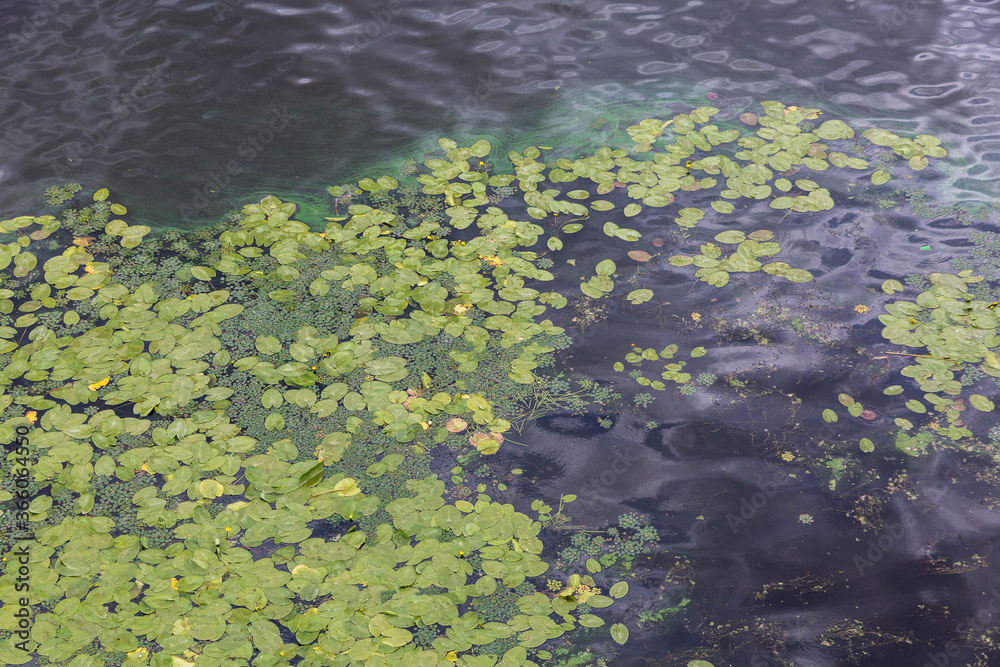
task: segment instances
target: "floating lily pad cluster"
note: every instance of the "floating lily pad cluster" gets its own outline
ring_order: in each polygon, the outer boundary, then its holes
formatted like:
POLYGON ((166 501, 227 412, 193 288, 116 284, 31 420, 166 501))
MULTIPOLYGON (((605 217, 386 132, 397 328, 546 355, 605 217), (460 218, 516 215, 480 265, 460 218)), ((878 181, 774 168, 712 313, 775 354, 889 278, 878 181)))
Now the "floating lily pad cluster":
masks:
MULTIPOLYGON (((1000 377, 1000 338, 997 334, 1000 318, 994 303, 971 297, 968 286, 984 280, 969 269, 956 274, 933 273, 928 276, 931 286, 918 294, 913 301, 899 300, 885 305, 886 313, 878 318, 885 326, 881 333, 888 341, 912 350, 901 354, 914 361, 900 371, 902 375, 913 379, 924 393, 923 400, 912 398, 904 403, 913 414, 924 415, 931 409, 947 418, 948 426, 936 429, 937 433, 954 440, 972 436, 973 432, 964 426, 960 415, 970 406, 981 412, 991 412, 995 406, 993 400, 976 392, 962 399, 963 384, 958 377, 969 367, 986 376, 1000 377)), ((841 394, 839 400, 852 416, 859 417, 865 409, 862 404, 846 394, 841 394)), ((900 281, 888 280, 883 283, 883 292, 891 294, 905 290, 900 281)), ((909 419, 895 418, 896 425, 905 432, 915 426, 909 419)), ((883 390, 886 395, 899 395, 905 389, 896 383, 883 390)), ((838 421, 833 409, 825 409, 823 417, 828 423, 838 421)), ((861 450, 869 453, 874 447, 870 440, 862 439, 861 450)), ((909 454, 923 453, 923 448, 902 448, 909 454)))
POLYGON ((723 244, 737 244, 737 249, 731 254, 723 258, 721 248, 713 243, 701 244, 701 253, 695 256, 683 255, 673 255, 668 260, 672 266, 685 266, 693 264, 700 269, 694 274, 699 279, 717 287, 722 287, 728 284, 731 273, 743 272, 750 273, 761 270, 771 275, 783 277, 792 282, 808 282, 814 277, 806 270, 794 268, 783 262, 761 263, 757 258, 775 256, 781 249, 780 245, 772 241, 773 233, 769 230, 755 230, 748 235, 738 230, 729 230, 716 235, 715 240, 723 244))
MULTIPOLYGON (((660 380, 651 380, 642 374, 639 369, 644 361, 672 360, 679 350, 678 344, 670 344, 658 352, 652 348, 641 348, 635 345, 625 358, 626 363, 636 367, 629 375, 639 384, 661 392, 668 386, 660 380)), ((691 379, 691 374, 682 371, 686 364, 685 360, 664 365, 664 369, 660 374, 661 379, 680 384, 687 384, 691 379)), ((697 358, 705 355, 708 351, 703 347, 694 347, 689 354, 689 358, 697 358)), ((625 369, 625 365, 621 362, 616 362, 613 367, 615 371, 622 373, 625 369)))
MULTIPOLYGON (((169 294, 150 282, 131 288, 114 282, 110 268, 79 243, 40 262, 28 251, 34 232, 0 245, 15 278, 36 282, 0 294, 0 310, 13 320, 0 329, 2 345, 0 442, 11 443, 17 426, 31 427, 29 464, 34 484, 71 491, 77 513, 39 531, 31 557, 31 600, 48 610, 36 612, 32 648, 49 661, 97 666, 98 659, 81 652, 96 643, 106 652, 128 653, 129 664, 171 667, 264 659, 270 664, 388 664, 531 665, 526 652, 576 626, 597 627, 604 622, 592 613, 573 614, 580 601, 575 595, 521 594, 514 614, 503 623, 484 622, 462 605, 544 573, 538 523, 481 493, 474 501, 444 502, 442 482, 417 480, 392 501, 362 492, 366 480, 345 476, 339 464, 371 426, 402 445, 460 437, 485 456, 497 451, 510 424, 496 415, 490 400, 429 375, 403 355, 380 352, 448 337, 441 351, 459 374, 474 374, 483 362, 495 365, 495 349, 512 352, 506 372, 515 383, 532 384, 539 360, 554 349, 539 343, 563 331, 541 316, 548 305, 562 307, 566 298, 528 285, 552 279, 522 247, 534 245, 542 228, 510 219, 494 206, 481 213, 465 205, 447 208, 451 228, 479 228, 464 240, 428 239, 441 225, 432 221, 401 231, 390 214, 361 204, 349 207, 350 218, 331 219, 321 234, 294 220, 295 205, 270 197, 244 208, 239 224, 221 234, 217 256, 179 270, 191 294, 169 294), (359 295, 346 338, 305 325, 280 337, 253 333, 238 357, 222 343, 224 328, 253 330, 254 312, 212 283, 223 275, 261 286, 267 299, 290 309, 305 299, 324 300, 346 291, 359 295), (129 480, 140 474, 157 480, 132 496, 140 525, 173 532, 164 549, 117 531, 114 518, 94 515, 97 479, 129 480), (216 381, 217 368, 247 375, 259 384, 265 442, 249 436, 226 415, 234 390, 216 381), (297 411, 330 422, 307 457, 289 435, 286 421, 297 411), (51 309, 68 324, 94 314, 98 323, 79 336, 59 336, 37 318, 51 309), (334 540, 313 537, 317 520, 339 526, 334 540), (503 640, 503 655, 479 654, 475 649, 503 640), (419 646, 412 637, 425 628, 438 638, 419 646), (296 635, 293 643, 282 637, 282 627, 296 635)), ((375 480, 398 469, 406 455, 394 450, 372 459, 364 477, 375 480)), ((57 231, 54 216, 0 222, 3 231, 57 231)), ((42 494, 29 503, 26 527, 49 521, 52 498, 42 494)), ((587 576, 587 606, 593 609, 611 604, 587 576)), ((104 231, 109 238, 142 239, 112 220, 104 231)), ((448 149, 453 166, 482 151, 481 147, 448 149)), ((16 599, 13 571, 0 575, 3 599, 16 599)), ((0 646, 0 658, 13 665, 27 658, 11 646, 0 646)), ((2 628, 16 627, 12 606, 0 615, 2 628)), ((439 194, 453 198, 476 192, 445 186, 439 194)), ((381 178, 361 187, 393 189, 395 182, 381 178)), ((0 502, 12 501, 11 491, 2 490, 0 502)))
MULTIPOLYGON (((765 115, 743 113, 739 119, 756 130, 752 136, 741 136, 740 130, 708 123, 720 110, 706 106, 665 120, 647 119, 626 129, 635 142, 634 153, 652 153, 652 160, 636 161, 625 152, 602 148, 591 157, 558 161, 549 178, 556 182, 570 182, 581 176, 597 183, 597 194, 608 194, 615 188, 625 189, 629 197, 643 202, 627 205, 625 216, 637 215, 644 206, 660 207, 673 203, 678 191, 700 191, 720 186, 719 199, 709 204, 714 211, 725 216, 736 212, 735 200, 767 200, 771 208, 796 212, 819 212, 835 206, 830 191, 811 178, 791 178, 806 168, 819 173, 832 167, 859 170, 869 169, 869 161, 832 148, 832 143, 856 139, 855 130, 842 120, 828 120, 816 126, 804 122, 818 120, 822 112, 813 108, 800 108, 773 101, 761 102, 765 115), (735 141, 740 150, 728 151, 720 147, 735 141)), ((814 279, 810 272, 783 262, 762 263, 761 258, 771 258, 782 250, 770 230, 745 231, 734 229, 716 234, 715 242, 738 246, 728 256, 716 243, 703 243, 697 255, 675 254, 667 260, 675 267, 695 265, 697 279, 718 287, 727 285, 732 273, 761 271, 799 283, 814 279)), ((922 134, 912 140, 882 129, 869 129, 861 134, 875 145, 891 147, 909 160, 911 169, 926 168, 929 157, 945 157, 947 153, 936 138, 922 134)), ((694 228, 706 215, 707 210, 691 206, 679 208, 673 221, 683 228, 694 228)), ((633 303, 642 303, 653 297, 650 290, 635 290, 626 297, 633 303)), ((527 155, 515 155, 525 173, 543 171, 532 166, 527 155)), ((661 389, 664 385, 638 375, 639 384, 661 389)), ((892 177, 882 169, 871 177, 880 184, 892 177)), ((622 229, 613 223, 604 233, 622 238, 622 229)), ((611 204, 602 200, 594 210, 605 210, 611 204)), ((668 379, 685 376, 678 369, 664 371, 679 374, 668 379)))
MULTIPOLYGON (((719 110, 709 107, 631 128, 639 153, 651 151, 669 126, 673 142, 643 161, 621 149, 601 148, 589 157, 545 163, 537 146, 509 154, 515 174, 489 174, 487 140, 465 147, 443 138, 443 157, 427 160, 417 179, 425 195, 442 198, 443 212, 413 221, 365 204, 353 204, 318 233, 294 219, 295 205, 270 196, 245 208, 197 265, 181 264, 170 280, 141 282, 118 276, 90 250, 93 237, 78 237, 64 250, 29 251, 30 244, 59 234, 61 223, 53 215, 0 221, 0 269, 12 268, 0 289, 0 410, 0 444, 12 443, 18 426, 29 426, 32 484, 72 494, 73 513, 53 524, 54 501, 43 493, 29 502, 26 527, 43 524, 30 555, 32 604, 37 605, 31 647, 48 660, 89 667, 102 663, 87 648, 127 655, 128 664, 179 667, 231 664, 380 665, 400 664, 531 665, 527 652, 577 626, 596 627, 604 621, 587 610, 609 605, 587 574, 556 596, 525 592, 505 623, 486 622, 464 604, 544 573, 538 523, 480 492, 474 501, 445 502, 443 484, 433 479, 409 481, 404 492, 380 496, 364 490, 407 464, 407 452, 459 437, 473 454, 495 453, 510 425, 483 394, 464 390, 461 376, 500 366, 505 379, 529 387, 562 331, 543 315, 568 303, 565 295, 537 288, 555 277, 541 267, 535 245, 545 236, 549 252, 561 249, 560 235, 583 230, 580 220, 621 207, 624 218, 672 204, 677 192, 713 188, 718 174, 727 179, 713 210, 734 212, 733 199, 769 199, 774 170, 868 167, 862 159, 829 153, 820 141, 852 138, 853 130, 836 120, 807 133, 797 125, 819 113, 768 102, 756 136, 741 138, 735 155, 698 155, 738 139, 739 131, 706 124, 719 110), (114 517, 90 515, 100 503, 96 488, 141 475, 156 480, 131 494, 137 523, 168 535, 161 546, 118 530, 114 517), (260 299, 291 314, 306 301, 351 320, 339 333, 304 324, 276 334, 257 332, 260 299), (516 181, 533 222, 515 220, 491 202, 516 181), (448 372, 431 376, 407 351, 435 341, 448 372), (252 437, 226 413, 249 400, 260 418, 252 437), (323 424, 308 448, 293 430, 306 416, 323 424), (344 474, 352 449, 374 452, 362 474, 344 474), (80 333, 60 335, 52 316, 80 333), (316 521, 333 531, 331 538, 315 537, 316 521), (230 385, 255 387, 252 396, 238 396, 230 385), (476 649, 504 645, 502 655, 476 649), (373 433, 390 445, 365 442, 373 433), (226 346, 237 330, 246 339, 226 346)), ((727 258, 714 244, 703 245, 699 278, 721 286, 732 271, 768 270, 758 259, 781 250, 760 234, 733 231, 716 240, 738 246, 727 258)), ((101 247, 137 254, 150 228, 124 222, 127 210, 101 189, 93 198, 101 208, 101 247)), ((771 207, 822 211, 833 203, 818 184, 781 177, 771 207)), ((611 293, 617 265, 607 258, 580 289, 593 298, 611 293)), ((396 178, 361 180, 351 192, 373 199, 398 189, 396 178)), ((672 359, 676 345, 661 352, 634 349, 627 362, 672 359)), ((666 364, 660 379, 684 384, 690 380, 682 362, 666 364)), ((606 219, 603 232, 632 243, 642 235, 606 219)), ((902 151, 935 157, 941 149, 895 138, 902 151)), ((0 575, 3 600, 17 599, 13 569, 0 575)), ((706 212, 680 208, 674 221, 691 228, 706 212)), ((0 647, 0 659, 15 665, 27 659, 9 643, 0 647)), ((799 270, 772 262, 772 272, 795 281, 799 270)), ((0 628, 14 629, 13 605, 0 611, 0 628)), ((651 289, 630 292, 633 304, 651 299, 651 289)), ((629 631, 616 623, 611 638, 624 643, 629 631)), ((658 389, 666 385, 637 373, 636 380, 658 389)), ((13 494, 4 486, 0 500, 9 511, 13 494)), ((343 206, 344 189, 330 192, 343 206)))

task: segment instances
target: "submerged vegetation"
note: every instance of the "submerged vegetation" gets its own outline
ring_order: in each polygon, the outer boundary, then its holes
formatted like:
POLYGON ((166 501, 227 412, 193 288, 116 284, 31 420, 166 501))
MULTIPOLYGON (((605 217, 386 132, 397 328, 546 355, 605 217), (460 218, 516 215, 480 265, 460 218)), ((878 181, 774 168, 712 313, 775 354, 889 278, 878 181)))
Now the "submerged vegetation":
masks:
MULTIPOLYGON (((623 249, 643 236, 625 221, 672 205, 676 230, 683 246, 708 214, 724 220, 740 207, 767 206, 793 216, 832 209, 832 192, 799 171, 870 170, 869 161, 834 149, 859 137, 841 120, 810 124, 821 112, 765 101, 763 115, 743 114, 744 127, 709 124, 718 109, 707 107, 631 126, 632 150, 604 147, 589 156, 543 158, 539 146, 508 154, 515 173, 499 173, 486 139, 466 147, 442 138, 440 155, 391 175, 332 187, 328 222, 320 232, 295 219, 296 205, 269 195, 212 228, 147 238, 151 228, 126 222, 127 209, 100 189, 87 204, 0 222, 0 441, 8 447, 0 479, 0 594, 17 600, 16 535, 29 533, 30 637, 20 637, 13 604, 0 611, 0 660, 21 665, 37 652, 39 664, 104 665, 467 665, 600 664, 637 629, 678 616, 693 596, 688 580, 657 607, 621 612, 631 578, 658 541, 657 529, 632 513, 597 534, 568 527, 564 509, 576 496, 560 495, 557 510, 539 500, 516 510, 512 493, 491 461, 506 440, 543 414, 622 404, 608 383, 566 378, 555 362, 571 335, 606 322, 613 307, 661 307, 637 271, 622 270, 626 256, 641 266, 653 259, 646 251, 623 249), (583 232, 623 241, 621 256, 553 260, 569 235, 583 232), (552 643, 571 630, 608 647, 601 656, 552 643), (579 281, 579 296, 545 287, 567 281, 579 281)), ((914 351, 902 372, 926 393, 905 403, 914 414, 941 413, 948 422, 930 434, 902 417, 878 444, 915 457, 946 440, 968 442, 974 434, 960 419, 965 409, 992 410, 982 383, 1000 376, 996 305, 968 290, 979 279, 966 270, 957 275, 933 273, 917 299, 886 304, 884 338, 914 351)), ((699 267, 692 277, 721 289, 736 275, 762 273, 790 284, 811 282, 811 272, 773 259, 784 251, 771 229, 729 229, 688 254, 670 254, 665 267, 699 267)), ((746 403, 749 381, 691 366, 711 350, 672 343, 660 349, 622 343, 621 353, 637 385, 661 391, 733 390, 746 403), (644 362, 663 362, 657 379, 643 375, 644 362)), ((934 137, 903 138, 880 129, 860 135, 922 169, 945 152, 934 137)), ((841 439, 813 463, 824 468, 831 492, 851 480, 868 483, 841 439)), ((844 392, 838 400, 852 418, 872 420, 878 415, 844 392)), ((46 203, 57 208, 74 201, 79 185, 49 190, 46 203)), ((890 181, 891 160, 881 159, 869 175, 875 188, 890 181)), ((782 312, 789 327, 805 335, 801 317, 782 312)), ((641 392, 630 403, 645 410, 655 399, 641 392)), ((900 281, 886 280, 885 293, 904 291, 900 281)), ((873 452, 877 443, 863 437, 860 451, 873 452)), ((832 425, 839 412, 828 408, 821 417, 832 425)), ((692 313, 685 326, 700 326, 701 313, 692 313)))

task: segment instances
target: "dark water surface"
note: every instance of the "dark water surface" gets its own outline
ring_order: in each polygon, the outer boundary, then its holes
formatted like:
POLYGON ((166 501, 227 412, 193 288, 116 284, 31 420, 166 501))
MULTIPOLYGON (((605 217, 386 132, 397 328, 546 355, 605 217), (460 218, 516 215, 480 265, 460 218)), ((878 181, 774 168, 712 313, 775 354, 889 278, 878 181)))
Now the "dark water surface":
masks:
MULTIPOLYGON (((746 0, 714 2, 606 3, 578 0, 515 3, 166 1, 8 0, 0 5, 0 209, 5 217, 40 212, 44 187, 65 180, 108 189, 133 212, 133 222, 159 229, 200 227, 268 192, 299 202, 306 222, 320 222, 328 186, 399 170, 401 161, 437 147, 437 138, 489 137, 500 149, 601 144, 590 123, 605 116, 611 128, 701 105, 710 92, 728 120, 768 99, 818 108, 859 128, 875 127, 940 137, 951 155, 909 182, 943 203, 991 201, 1000 173, 1000 2, 746 0)), ((658 348, 673 341, 710 348, 690 373, 740 374, 747 387, 707 386, 693 396, 662 395, 641 415, 611 413, 612 426, 595 428, 593 416, 540 420, 497 456, 527 473, 517 491, 549 500, 585 488, 573 521, 596 530, 630 509, 647 514, 663 540, 632 592, 650 609, 677 603, 680 578, 696 582, 686 623, 636 625, 616 664, 683 665, 716 644, 716 665, 997 665, 958 624, 984 610, 1000 584, 992 548, 1000 536, 1000 518, 989 485, 961 472, 945 454, 909 462, 909 485, 880 499, 878 529, 864 532, 849 510, 856 503, 848 476, 835 489, 804 466, 802 451, 825 456, 821 443, 832 438, 818 415, 838 392, 849 391, 880 413, 877 423, 838 424, 841 436, 890 438, 900 403, 882 398, 880 387, 900 380, 892 360, 859 364, 855 349, 881 339, 875 316, 888 298, 873 291, 887 278, 946 270, 968 231, 952 219, 875 213, 851 201, 850 178, 829 184, 838 208, 805 224, 779 226, 776 211, 747 214, 745 226, 770 226, 787 254, 819 279, 807 285, 781 284, 762 275, 736 278, 722 291, 682 277, 660 257, 644 269, 646 284, 668 307, 658 316, 613 310, 604 325, 579 333, 570 365, 593 378, 623 382, 610 368, 633 344, 658 348), (812 310, 825 322, 817 344, 807 344, 783 322, 812 310), (793 449, 800 454, 785 467, 762 460, 793 449), (948 640, 963 645, 960 655, 943 654, 948 640), (858 303, 872 307, 866 318, 850 310, 858 303), (761 314, 759 303, 787 309, 761 314), (687 570, 677 568, 677 555, 691 560, 687 570), (697 327, 689 313, 707 313, 697 327)), ((654 253, 652 238, 682 243, 672 222, 644 216, 630 224, 646 235, 636 246, 654 253)), ((573 254, 602 258, 608 241, 597 229, 574 238, 573 254)), ((884 459, 864 470, 870 477, 898 472, 904 462, 884 459)), ((972 629, 996 638, 995 613, 972 629)), ((974 432, 989 430, 990 415, 969 416, 974 432)), ((726 227, 699 226, 706 239, 726 227)))

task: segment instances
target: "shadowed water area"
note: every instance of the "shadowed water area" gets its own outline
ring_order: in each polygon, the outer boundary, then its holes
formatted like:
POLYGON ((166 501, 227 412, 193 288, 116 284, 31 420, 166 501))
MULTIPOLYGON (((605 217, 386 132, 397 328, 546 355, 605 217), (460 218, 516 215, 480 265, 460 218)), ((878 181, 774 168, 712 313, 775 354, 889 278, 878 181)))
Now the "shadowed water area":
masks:
MULTIPOLYGON (((1000 533, 996 466, 1000 445, 995 412, 978 408, 969 394, 995 400, 1000 393, 989 355, 953 368, 963 402, 927 400, 928 388, 902 372, 927 345, 885 340, 885 306, 932 288, 931 274, 971 269, 984 280, 921 302, 925 315, 951 297, 996 315, 989 303, 999 298, 996 186, 1000 173, 1000 2, 750 0, 638 4, 568 0, 530 3, 298 2, 120 2, 0 1, 0 218, 58 213, 43 200, 46 187, 79 181, 84 205, 100 187, 129 209, 128 225, 148 225, 152 234, 204 229, 270 194, 299 206, 295 217, 317 232, 350 206, 327 189, 385 175, 404 181, 419 164, 444 156, 441 136, 468 147, 485 138, 490 155, 468 159, 485 174, 515 173, 507 152, 539 146, 548 169, 605 147, 632 150, 631 125, 711 106, 720 127, 755 132, 764 100, 823 112, 807 122, 843 119, 860 134, 851 141, 872 169, 773 170, 790 179, 814 179, 836 202, 832 209, 796 212, 743 202, 725 217, 710 210, 719 188, 677 192, 677 203, 621 215, 630 200, 623 184, 603 196, 617 207, 562 239, 544 288, 568 297, 569 305, 543 314, 571 338, 537 374, 549 380, 518 396, 499 452, 433 451, 425 467, 447 483, 446 501, 475 502, 478 483, 534 520, 540 499, 554 512, 568 493, 576 496, 540 535, 551 571, 534 579, 538 591, 559 598, 559 586, 544 588, 553 572, 592 576, 605 591, 617 581, 628 582, 628 593, 597 613, 604 625, 551 639, 527 655, 539 665, 671 666, 1000 665, 1000 563, 992 552, 1000 533), (797 282, 762 272, 733 272, 721 288, 694 277, 697 268, 668 258, 697 255, 723 231, 771 230, 782 260, 814 278, 797 282), (870 128, 937 137, 948 154, 921 170, 859 133, 870 128), (581 287, 606 257, 616 262, 614 291, 594 299, 581 287), (681 360, 690 378, 653 391, 665 364, 681 360), (685 205, 708 212, 695 228, 673 222, 685 205), (642 234, 635 242, 607 233, 608 220, 642 234), (871 170, 892 170, 888 185, 872 185, 871 170), (950 426, 973 433, 953 440, 938 433, 950 426), (628 641, 613 639, 615 623, 628 627, 628 641), (645 302, 626 296, 638 288, 651 291, 645 302), (676 356, 654 353, 674 343, 676 356)), ((312 536, 332 540, 348 534, 348 517, 309 522, 312 536)), ((154 664, 125 640, 107 642, 116 664, 154 664)), ((500 206, 514 220, 534 218, 516 185, 500 206)), ((225 333, 251 341, 272 324, 247 319, 225 333)), ((283 645, 310 645, 312 637, 281 628, 283 645)), ((255 561, 282 545, 266 540, 253 546, 255 561)), ((559 217, 535 219, 548 235, 560 232, 559 217)), ((192 664, 208 640, 198 645, 176 659, 192 664)), ((17 403, 3 413, 4 424, 25 414, 17 403)), ((258 664, 300 664, 290 653, 258 664)), ((216 503, 243 499, 220 489, 216 503)), ((475 227, 448 238, 470 240, 475 227)), ((353 203, 380 204, 357 194, 353 203)))

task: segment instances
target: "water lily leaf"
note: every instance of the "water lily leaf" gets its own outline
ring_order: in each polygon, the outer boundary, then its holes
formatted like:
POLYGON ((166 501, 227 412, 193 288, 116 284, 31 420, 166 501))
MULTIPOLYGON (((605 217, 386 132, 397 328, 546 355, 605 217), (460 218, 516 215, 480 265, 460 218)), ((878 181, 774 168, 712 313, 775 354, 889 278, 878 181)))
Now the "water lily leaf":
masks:
POLYGON ((590 207, 595 210, 600 211, 606 211, 611 210, 615 207, 613 203, 605 200, 595 200, 590 203, 590 207))
POLYGON ((838 421, 838 416, 833 410, 828 408, 823 411, 822 416, 824 420, 828 423, 833 423, 838 421))
POLYGON ((915 399, 910 399, 905 404, 907 408, 916 413, 921 414, 926 413, 927 409, 925 405, 919 401, 915 399))
POLYGON ((629 637, 629 631, 627 627, 621 623, 617 623, 612 625, 610 630, 612 639, 617 643, 621 645, 625 644, 629 637))
POLYGON ((718 212, 723 214, 727 214, 731 213, 735 210, 735 206, 729 202, 723 201, 715 201, 711 203, 712 208, 718 212))
POLYGON ((698 346, 692 349, 690 353, 690 357, 695 358, 701 357, 707 354, 706 348, 698 346))
POLYGON ((129 227, 126 221, 120 219, 116 219, 110 221, 105 227, 105 233, 111 236, 117 236, 122 235, 125 230, 129 227))
POLYGON ((640 213, 643 207, 639 204, 633 203, 626 206, 624 210, 624 215, 627 217, 633 217, 640 213))
POLYGON ((721 243, 728 244, 736 244, 740 243, 746 239, 746 235, 744 232, 737 230, 729 230, 720 233, 715 236, 715 240, 721 243))
POLYGON ((559 238, 555 237, 550 237, 547 241, 547 246, 549 250, 553 251, 557 251, 561 250, 563 246, 563 242, 559 238))
POLYGON ((748 236, 751 239, 760 242, 765 242, 769 241, 774 238, 774 233, 770 230, 762 229, 764 230, 756 230, 750 233, 748 236))
POLYGON ((103 188, 96 191, 93 196, 93 200, 96 202, 104 201, 108 198, 109 194, 109 190, 107 188, 103 188))
POLYGON ((276 337, 265 335, 261 335, 256 338, 255 345, 259 353, 266 354, 277 354, 282 348, 280 341, 276 337))
POLYGON ((871 176, 871 182, 875 185, 881 185, 889 181, 891 177, 888 171, 882 170, 876 170, 871 176))
POLYGON ((992 411, 994 408, 994 402, 990 400, 986 397, 978 394, 973 394, 969 396, 970 404, 979 411, 988 412, 992 411))
POLYGON ((640 262, 647 262, 651 259, 651 255, 645 251, 637 250, 629 251, 628 256, 635 261, 640 262))
POLYGON ((610 259, 605 259, 598 263, 595 269, 596 274, 599 276, 611 276, 617 270, 616 264, 610 259))
POLYGON ((216 276, 216 271, 210 268, 201 266, 192 266, 190 270, 193 277, 199 280, 208 281, 216 276))
POLYGON ((654 294, 652 290, 646 289, 638 289, 629 293, 627 296, 628 301, 634 305, 638 305, 651 300, 654 294))
POLYGON ((854 131, 848 124, 841 120, 828 120, 812 131, 822 139, 832 140, 843 139, 849 139, 854 137, 854 131))
POLYGON ((392 647, 400 647, 405 645, 412 641, 413 636, 409 631, 404 628, 390 627, 382 632, 381 641, 382 643, 392 647))
POLYGON ((609 595, 615 599, 619 599, 623 597, 627 594, 629 590, 629 586, 628 582, 620 581, 612 586, 609 591, 609 595))
POLYGON ((285 426, 285 421, 283 416, 277 412, 272 412, 265 418, 265 428, 270 431, 279 430, 283 429, 285 426))
POLYGON ((904 391, 903 387, 897 384, 884 388, 883 393, 890 396, 897 395, 904 391))
POLYGON ((887 279, 882 284, 882 288, 883 292, 890 295, 896 292, 900 292, 904 290, 904 286, 899 281, 892 279, 887 279))
POLYGON ((361 493, 361 491, 357 484, 356 480, 349 478, 344 478, 336 483, 333 488, 333 495, 347 497, 357 495, 361 493))
POLYGON ((604 620, 597 616, 592 614, 581 614, 577 619, 577 621, 581 626, 591 628, 600 627, 604 625, 604 620))
POLYGON ((209 479, 201 481, 198 488, 202 496, 206 498, 216 498, 222 496, 224 492, 224 486, 215 479, 209 479))
POLYGON ((268 388, 263 394, 261 400, 263 407, 270 409, 278 407, 284 402, 284 400, 281 392, 273 388, 268 388))
POLYGON ((905 430, 909 430, 913 428, 913 424, 909 420, 902 418, 897 418, 893 421, 900 429, 905 430))
POLYGON ((708 274, 702 278, 706 282, 711 285, 720 288, 728 284, 731 275, 725 271, 718 270, 708 274))
POLYGON ((781 274, 783 277, 792 282, 801 283, 807 282, 813 280, 813 275, 808 271, 801 269, 792 268, 785 271, 781 274))
POLYGON ((856 417, 860 417, 864 410, 864 406, 860 403, 856 402, 848 406, 848 412, 851 416, 856 417))
POLYGON ((324 472, 324 465, 322 461, 320 461, 301 474, 299 477, 299 482, 302 487, 312 487, 319 483, 322 480, 324 472))
POLYGON ((870 439, 866 438, 861 438, 859 446, 862 452, 866 453, 870 453, 874 451, 874 443, 870 439))
POLYGON ((854 405, 855 401, 851 396, 841 392, 838 396, 838 400, 842 405, 847 406, 854 405))
POLYGON ((569 234, 579 232, 583 227, 583 225, 579 223, 571 223, 567 224, 561 228, 561 232, 569 234))
POLYGON ((590 558, 586 561, 585 565, 588 571, 592 573, 599 573, 602 568, 599 562, 596 559, 590 558))
POLYGON ((452 433, 459 433, 463 431, 468 427, 468 423, 463 419, 455 417, 450 419, 446 423, 445 428, 452 433))
POLYGON ((614 236, 630 242, 635 242, 641 238, 641 233, 635 230, 627 228, 619 228, 614 231, 614 236))
POLYGON ((922 156, 915 156, 909 159, 908 163, 911 169, 917 170, 921 170, 927 167, 929 163, 926 157, 922 156))

